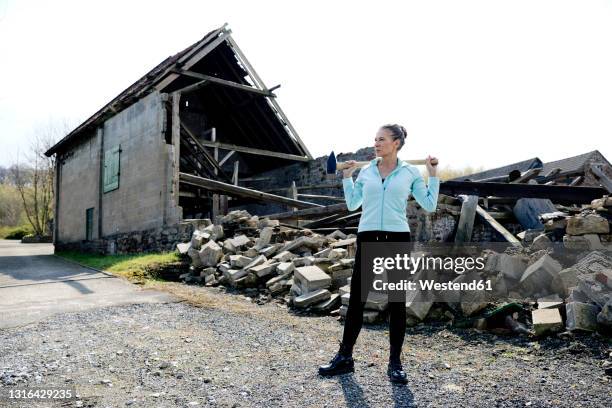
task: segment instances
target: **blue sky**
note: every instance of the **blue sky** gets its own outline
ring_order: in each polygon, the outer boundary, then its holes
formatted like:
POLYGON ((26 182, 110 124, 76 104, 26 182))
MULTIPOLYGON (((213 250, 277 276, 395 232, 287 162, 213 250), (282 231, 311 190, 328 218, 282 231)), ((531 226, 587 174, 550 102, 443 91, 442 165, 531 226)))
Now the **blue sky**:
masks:
POLYGON ((597 0, 435 1, 227 1, 167 2, 107 1, 103 2, 0 0, 0 165, 9 165, 28 148, 28 141, 36 129, 47 124, 65 122, 79 124, 156 64, 202 37, 208 31, 228 22, 234 37, 267 86, 282 84, 276 92, 279 103, 314 156, 345 152, 372 145, 377 126, 389 122, 404 124, 410 134, 400 157, 410 159, 436 155, 443 165, 492 167, 537 156, 546 162, 596 149, 612 159, 612 1, 597 0))

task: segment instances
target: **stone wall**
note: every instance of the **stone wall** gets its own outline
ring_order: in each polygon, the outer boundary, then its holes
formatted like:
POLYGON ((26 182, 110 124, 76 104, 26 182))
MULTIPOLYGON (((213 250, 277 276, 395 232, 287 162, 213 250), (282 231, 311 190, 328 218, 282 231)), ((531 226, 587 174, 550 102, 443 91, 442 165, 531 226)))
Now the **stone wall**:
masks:
POLYGON ((66 243, 56 243, 55 246, 56 251, 71 250, 104 254, 121 254, 151 252, 174 251, 177 243, 189 241, 196 228, 201 224, 201 220, 186 220, 175 225, 135 231, 110 235, 103 238, 90 241, 81 241, 66 243))

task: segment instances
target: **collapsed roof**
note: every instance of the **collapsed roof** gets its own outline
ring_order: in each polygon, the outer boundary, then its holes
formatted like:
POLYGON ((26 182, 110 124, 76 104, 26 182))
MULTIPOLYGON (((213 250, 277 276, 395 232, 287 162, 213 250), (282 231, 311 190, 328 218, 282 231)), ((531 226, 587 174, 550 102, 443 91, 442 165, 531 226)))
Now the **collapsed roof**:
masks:
MULTIPOLYGON (((284 154, 287 160, 296 159, 311 160, 312 156, 274 99, 275 95, 266 87, 236 44, 231 36, 231 30, 223 26, 206 34, 202 39, 162 62, 130 86, 48 150, 45 155, 50 156, 63 150, 80 138, 88 131, 100 125, 106 120, 148 94, 155 91, 170 93, 177 90, 185 90, 190 87, 199 91, 198 101, 206 113, 208 119, 223 129, 223 134, 217 134, 218 139, 228 144, 235 144, 248 148, 265 149, 284 154)), ((263 157, 252 157, 251 169, 261 171, 270 167, 270 161, 263 157)))

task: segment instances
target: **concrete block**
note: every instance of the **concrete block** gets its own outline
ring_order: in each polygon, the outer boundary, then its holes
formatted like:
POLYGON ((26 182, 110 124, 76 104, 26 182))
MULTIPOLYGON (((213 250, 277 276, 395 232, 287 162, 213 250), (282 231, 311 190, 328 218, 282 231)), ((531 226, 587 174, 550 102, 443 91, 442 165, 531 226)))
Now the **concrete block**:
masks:
POLYGON ((566 305, 566 314, 567 318, 566 325, 567 330, 593 331, 597 330, 597 316, 600 310, 598 306, 590 304, 577 302, 572 302, 567 304, 566 305))
POLYGON ((202 246, 199 252, 199 256, 203 266, 216 266, 220 260, 223 255, 223 251, 221 247, 214 241, 209 241, 202 246))
POLYGON ((188 252, 191 247, 191 242, 187 243, 177 243, 177 250, 179 253, 180 254, 184 255, 188 253, 188 252))
POLYGON ((281 275, 288 274, 294 271, 295 267, 292 262, 279 262, 277 265, 277 270, 280 276, 281 275))
POLYGON ((610 328, 612 328, 612 301, 608 301, 603 307, 602 310, 598 313, 597 318, 597 323, 603 326, 610 328))
POLYGON ((294 278, 296 282, 305 292, 309 292, 323 288, 328 288, 331 283, 331 277, 318 267, 313 265, 311 266, 307 266, 296 268, 294 272, 294 278))
POLYGON ((253 258, 248 257, 241 255, 230 255, 229 260, 230 260, 230 264, 233 268, 238 269, 244 268, 248 265, 253 261, 253 258))
POLYGON ((606 303, 612 299, 612 291, 604 284, 597 279, 597 274, 590 274, 586 275, 582 275, 578 276, 579 282, 578 287, 582 293, 583 293, 588 297, 590 301, 595 303, 601 307, 603 307, 606 303))
POLYGON ((561 315, 558 309, 552 308, 554 309, 537 309, 532 311, 532 319, 534 331, 537 336, 540 336, 547 333, 552 333, 560 331, 563 327, 563 323, 561 315))
POLYGON ((333 260, 339 260, 343 258, 347 257, 348 253, 346 249, 340 248, 333 248, 335 249, 331 249, 327 256, 328 259, 333 260))
POLYGON ((263 278, 271 275, 275 273, 276 273, 277 265, 280 263, 274 263, 270 262, 272 263, 264 263, 253 267, 249 269, 250 272, 255 273, 255 275, 259 278, 263 278))
POLYGON ((251 242, 249 238, 245 235, 239 235, 232 238, 231 237, 228 241, 232 244, 231 245, 237 249, 246 245, 251 242))
POLYGON ((298 257, 294 254, 288 251, 283 251, 272 257, 274 260, 280 262, 286 262, 298 257))

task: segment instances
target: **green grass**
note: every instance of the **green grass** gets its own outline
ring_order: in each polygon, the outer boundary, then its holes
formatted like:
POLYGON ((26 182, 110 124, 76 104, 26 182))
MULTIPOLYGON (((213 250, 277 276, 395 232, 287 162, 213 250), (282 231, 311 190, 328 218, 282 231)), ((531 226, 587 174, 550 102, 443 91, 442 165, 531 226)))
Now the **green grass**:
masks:
POLYGON ((132 281, 141 282, 148 280, 159 280, 155 273, 155 269, 161 265, 181 261, 178 253, 172 252, 136 254, 118 255, 104 255, 76 252, 78 251, 57 251, 56 255, 76 262, 80 264, 109 272, 126 278, 132 281))

